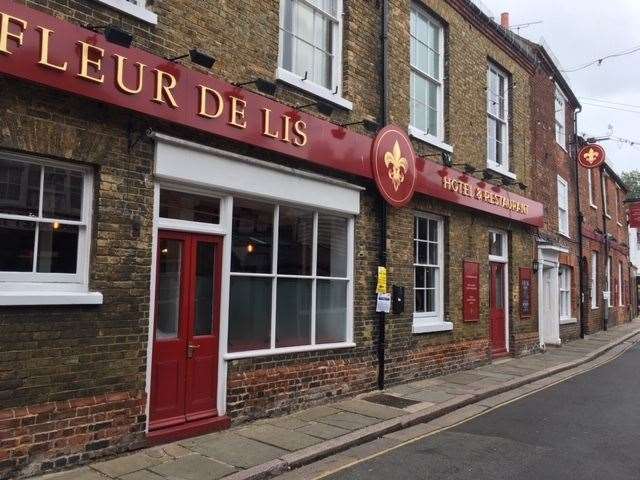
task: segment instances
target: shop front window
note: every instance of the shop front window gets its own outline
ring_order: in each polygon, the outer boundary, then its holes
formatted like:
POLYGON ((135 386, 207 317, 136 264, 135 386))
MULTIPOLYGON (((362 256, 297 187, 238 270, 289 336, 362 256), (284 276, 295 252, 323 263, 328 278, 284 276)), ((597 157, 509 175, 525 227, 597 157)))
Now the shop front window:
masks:
POLYGON ((345 343, 351 337, 348 329, 350 274, 349 264, 352 260, 349 245, 350 231, 353 227, 351 219, 301 208, 270 204, 235 198, 233 207, 228 349, 230 353, 260 350, 276 350, 284 348, 303 348, 345 343))
POLYGON ((26 290, 28 282, 38 282, 38 289, 61 289, 53 284, 67 284, 71 290, 74 285, 86 285, 86 275, 83 271, 87 261, 89 248, 88 225, 90 219, 92 179, 90 172, 85 169, 64 166, 57 163, 0 155, 0 255, 0 282, 17 282, 26 290))

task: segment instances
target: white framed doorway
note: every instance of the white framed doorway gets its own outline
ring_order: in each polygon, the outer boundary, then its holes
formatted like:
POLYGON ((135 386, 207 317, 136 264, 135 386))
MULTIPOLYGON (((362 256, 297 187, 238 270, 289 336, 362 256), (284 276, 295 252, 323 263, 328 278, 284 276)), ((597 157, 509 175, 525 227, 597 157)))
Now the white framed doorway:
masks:
POLYGON ((553 245, 543 245, 538 248, 538 307, 539 338, 540 346, 551 345, 557 345, 561 344, 560 333, 559 288, 559 253, 568 253, 567 249, 553 245))

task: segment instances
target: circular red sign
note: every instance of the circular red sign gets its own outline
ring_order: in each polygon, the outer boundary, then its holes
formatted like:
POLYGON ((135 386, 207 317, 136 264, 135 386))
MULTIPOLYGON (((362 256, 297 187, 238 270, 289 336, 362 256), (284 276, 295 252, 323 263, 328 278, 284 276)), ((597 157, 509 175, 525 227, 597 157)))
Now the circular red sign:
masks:
POLYGON ((587 144, 581 148, 578 154, 578 160, 581 165, 586 168, 594 168, 598 167, 604 163, 606 157, 604 148, 597 144, 587 144))
POLYGON ((371 156, 373 175, 379 191, 388 203, 396 207, 405 206, 411 199, 414 192, 416 180, 416 163, 415 154, 410 139, 400 127, 389 125, 379 131, 372 145, 371 156))

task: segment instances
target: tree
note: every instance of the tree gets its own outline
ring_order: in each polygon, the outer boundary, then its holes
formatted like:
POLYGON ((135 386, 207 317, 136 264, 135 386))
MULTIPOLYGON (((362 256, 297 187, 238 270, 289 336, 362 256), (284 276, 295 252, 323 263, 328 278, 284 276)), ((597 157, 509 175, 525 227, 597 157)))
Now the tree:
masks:
POLYGON ((640 198, 640 170, 630 170, 632 171, 623 172, 621 177, 626 186, 628 190, 627 199, 636 199, 640 198))

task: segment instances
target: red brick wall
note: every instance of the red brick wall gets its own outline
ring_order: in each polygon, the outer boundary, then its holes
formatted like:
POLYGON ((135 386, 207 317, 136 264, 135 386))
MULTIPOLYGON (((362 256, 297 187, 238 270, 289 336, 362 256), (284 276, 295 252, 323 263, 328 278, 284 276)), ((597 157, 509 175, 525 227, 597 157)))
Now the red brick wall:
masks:
POLYGON ((18 472, 22 475, 44 472, 85 462, 94 458, 123 451, 141 445, 144 438, 145 420, 145 395, 141 392, 120 392, 101 395, 0 410, 0 478, 10 478, 18 472))

